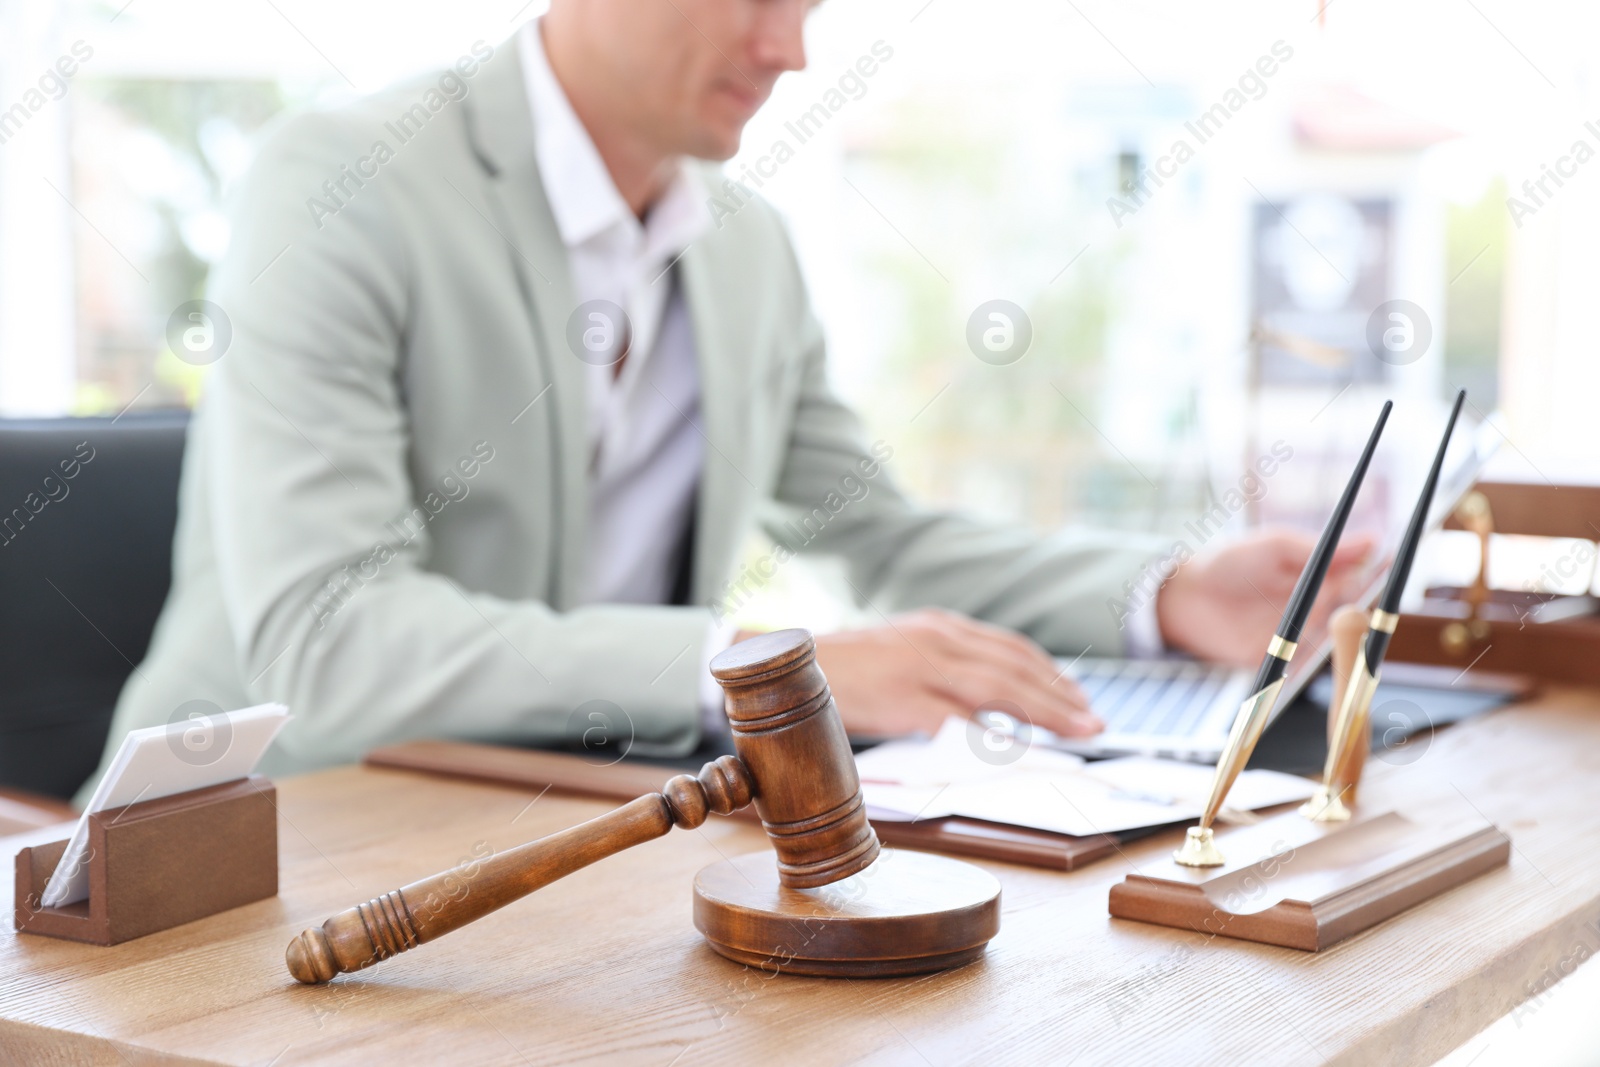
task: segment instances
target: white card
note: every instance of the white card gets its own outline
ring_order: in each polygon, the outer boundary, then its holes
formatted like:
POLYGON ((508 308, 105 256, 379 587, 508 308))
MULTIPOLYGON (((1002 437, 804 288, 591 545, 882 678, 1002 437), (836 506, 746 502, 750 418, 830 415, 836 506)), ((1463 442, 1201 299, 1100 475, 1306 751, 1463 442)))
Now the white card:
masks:
POLYGON ((290 715, 282 704, 265 704, 238 711, 211 713, 200 711, 172 723, 130 731, 94 792, 41 896, 44 906, 60 906, 88 898, 88 852, 89 814, 247 777, 290 715))

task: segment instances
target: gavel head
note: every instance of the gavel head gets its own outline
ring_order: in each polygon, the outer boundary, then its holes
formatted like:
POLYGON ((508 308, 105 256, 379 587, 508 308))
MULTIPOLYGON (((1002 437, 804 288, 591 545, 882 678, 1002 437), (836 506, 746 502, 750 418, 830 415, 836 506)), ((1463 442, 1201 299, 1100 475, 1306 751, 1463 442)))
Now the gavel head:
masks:
POLYGON ((730 647, 712 660, 710 670, 724 690, 734 747, 754 786, 754 804, 773 843, 782 884, 792 888, 814 888, 846 878, 872 865, 881 848, 867 817, 857 771, 846 733, 826 680, 816 661, 813 636, 805 629, 787 629, 754 637, 730 647))

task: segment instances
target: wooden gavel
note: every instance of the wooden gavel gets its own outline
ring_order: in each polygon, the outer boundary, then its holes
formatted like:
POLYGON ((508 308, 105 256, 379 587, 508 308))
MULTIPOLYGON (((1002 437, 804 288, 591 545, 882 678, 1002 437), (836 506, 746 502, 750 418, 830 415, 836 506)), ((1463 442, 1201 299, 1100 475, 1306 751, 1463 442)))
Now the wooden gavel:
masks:
POLYGON ((673 776, 659 793, 650 793, 598 818, 494 856, 426 878, 344 911, 293 939, 285 955, 290 973, 300 982, 319 985, 339 973, 355 971, 442 936, 598 860, 668 833, 672 827, 697 828, 713 812, 726 815, 753 801, 777 854, 778 879, 792 890, 824 886, 863 871, 879 856, 880 844, 867 818, 851 748, 807 630, 791 629, 762 635, 735 645, 712 660, 711 670, 724 690, 736 756, 723 756, 705 765, 697 776, 673 776))

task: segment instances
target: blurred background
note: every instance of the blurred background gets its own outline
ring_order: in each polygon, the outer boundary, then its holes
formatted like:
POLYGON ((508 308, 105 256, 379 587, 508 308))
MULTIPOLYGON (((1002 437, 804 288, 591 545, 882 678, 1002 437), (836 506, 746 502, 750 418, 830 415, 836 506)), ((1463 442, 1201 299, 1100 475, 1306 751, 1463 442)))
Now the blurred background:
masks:
MULTIPOLYGON (((1162 532, 1197 549, 1219 530, 1282 522, 1318 528, 1383 397, 1397 408, 1352 528, 1392 533, 1407 510, 1456 388, 1470 389, 1469 423, 1500 411, 1497 477, 1548 483, 1600 480, 1593 405, 1600 396, 1600 11, 1593 4, 1492 0, 1248 0, 1219 4, 1150 0, 827 0, 810 19, 808 71, 786 77, 726 169, 787 215, 831 348, 834 383, 892 452, 891 475, 920 499, 1046 530, 1075 522, 1162 532), (989 329, 1012 331, 1003 358, 982 343, 989 329), (1278 460, 1273 476, 1250 480, 1261 456, 1278 460)), ((287 112, 338 104, 454 60, 480 39, 498 47, 544 0, 0 0, 0 417, 102 415, 194 405, 208 371, 174 356, 169 325, 229 247, 227 208, 263 131, 287 112)), ((748 625, 839 626, 859 613, 826 565, 785 565, 739 610, 748 625)), ((1572 593, 1595 587, 1594 546, 1496 535, 1494 586, 1572 593)), ((1535 1025, 1552 1031, 1547 1050, 1591 1049, 1593 975, 1586 972, 1535 1025)), ((1473 534, 1445 532, 1427 543, 1412 585, 1470 582, 1478 558, 1473 534)), ((1525 1019, 1511 1018, 1465 1046, 1451 1064, 1506 1062, 1527 1052, 1525 1019)))
MULTIPOLYGON (((835 383, 894 453, 893 476, 924 500, 1047 529, 1080 522, 1161 531, 1199 547, 1189 525, 1223 503, 1230 529, 1271 521, 1318 527, 1383 396, 1398 401, 1385 452, 1352 528, 1391 529, 1407 509, 1455 388, 1468 387, 1472 421, 1503 410, 1500 474, 1546 481, 1600 471, 1589 407, 1600 394, 1599 330, 1600 104, 1592 6, 1473 0, 1397 5, 1367 0, 1245 2, 1208 8, 1158 0, 829 0, 811 17, 808 71, 785 78, 727 169, 787 214, 830 343, 835 383), (981 351, 992 300, 1020 309, 1027 348, 997 360, 981 351), (1228 495, 1275 446, 1292 454, 1277 475, 1228 495), (876 60, 871 76, 849 75, 864 55, 876 60)), ((176 308, 199 296, 228 242, 228 201, 264 128, 294 109, 331 106, 454 59, 480 39, 498 46, 543 0, 264 0, 219 4, 188 0, 0 1, 0 416, 99 414, 194 404, 207 371, 173 356, 167 326, 176 308)), ((853 611, 823 567, 786 566, 742 610, 750 623, 838 624, 853 611)), ((1472 535, 1444 535, 1418 567, 1425 581, 1471 577, 1472 535)), ((1570 547, 1544 542, 1495 556, 1531 575, 1570 547)))

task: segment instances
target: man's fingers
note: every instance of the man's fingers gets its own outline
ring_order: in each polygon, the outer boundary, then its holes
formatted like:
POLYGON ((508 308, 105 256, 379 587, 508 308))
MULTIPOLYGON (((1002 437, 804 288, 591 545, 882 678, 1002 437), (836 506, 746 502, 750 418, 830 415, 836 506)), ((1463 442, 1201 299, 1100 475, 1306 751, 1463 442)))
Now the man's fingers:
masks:
MULTIPOLYGON (((1050 685, 1060 674, 1055 658, 1026 636, 999 626, 958 615, 952 615, 945 619, 948 648, 955 658, 1004 664, 1037 684, 1050 685)), ((1060 685, 1067 685, 1071 679, 1061 679, 1060 685)))
MULTIPOLYGON (((1342 538, 1336 547, 1330 560, 1328 575, 1330 580, 1352 570, 1369 557, 1375 549, 1377 540, 1373 534, 1363 532, 1350 534, 1342 538)), ((1314 547, 1311 535, 1295 532, 1279 539, 1275 577, 1293 582, 1302 571, 1314 547)))
POLYGON ((1070 691, 1059 692, 1054 689, 1027 682, 1002 669, 975 665, 962 672, 956 687, 960 699, 965 702, 968 715, 987 707, 1010 711, 1005 705, 1013 705, 1027 723, 1066 736, 1085 736, 1099 731, 1104 725, 1086 705, 1081 691, 1074 684, 1070 691))
POLYGON ((1297 575, 1310 555, 1315 545, 1315 540, 1310 534, 1294 529, 1280 529, 1264 535, 1268 540, 1272 558, 1276 565, 1274 569, 1279 572, 1288 572, 1297 575))
MULTIPOLYGON (((1028 638, 1003 628, 943 610, 923 610, 900 616, 871 643, 880 648, 868 671, 879 676, 871 704, 852 709, 852 728, 859 730, 868 724, 886 732, 933 731, 951 713, 968 719, 984 708, 1014 708, 1026 722, 1064 736, 1085 736, 1103 729, 1103 723, 1091 713, 1085 693, 1073 678, 1063 676, 1055 659, 1028 638)), ((869 646, 858 650, 872 658, 869 646)))
POLYGON ((1344 537, 1336 548, 1332 560, 1332 567, 1342 567, 1361 562, 1375 549, 1378 540, 1372 533, 1362 532, 1350 534, 1344 537))
POLYGON ((962 641, 955 655, 968 661, 976 675, 993 690, 986 696, 978 694, 977 700, 1007 699, 1017 704, 1032 724, 1066 737, 1089 736, 1102 730, 1105 724, 1093 711, 1087 697, 1075 679, 1065 676, 1056 659, 1027 637, 1001 627, 956 615, 953 622, 962 641))
POLYGON ((922 687, 915 687, 907 699, 914 703, 916 717, 919 721, 919 727, 930 734, 936 733, 945 721, 952 716, 963 718, 969 718, 972 710, 964 704, 949 687, 937 683, 922 687))
POLYGON ((1073 680, 1064 678, 1054 686, 1021 677, 1001 663, 972 661, 964 664, 953 664, 950 670, 955 689, 971 711, 986 701, 1001 699, 1015 702, 1032 716, 1037 713, 1051 716, 1079 714, 1089 710, 1087 698, 1073 680))

